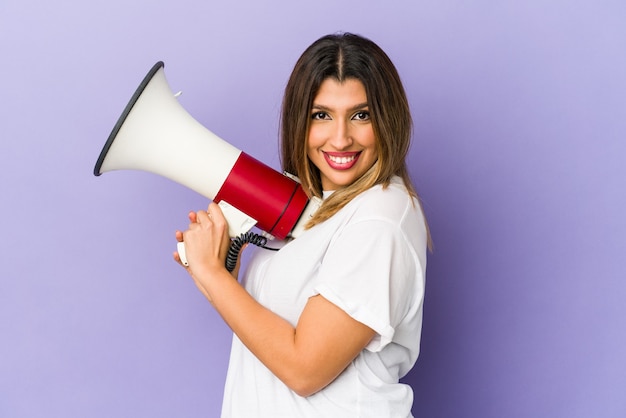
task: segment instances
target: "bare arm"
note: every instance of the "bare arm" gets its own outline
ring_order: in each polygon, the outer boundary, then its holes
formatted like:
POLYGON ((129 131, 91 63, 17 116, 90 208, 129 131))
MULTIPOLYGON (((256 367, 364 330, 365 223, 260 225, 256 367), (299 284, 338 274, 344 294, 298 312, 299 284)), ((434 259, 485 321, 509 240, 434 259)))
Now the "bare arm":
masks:
MULTIPOLYGON (((354 319, 320 295, 309 298, 295 328, 288 322, 256 302, 224 267, 225 256, 229 245, 226 222, 218 206, 212 203, 209 207, 210 217, 203 211, 190 215, 190 228, 184 234, 177 231, 177 239, 185 241, 189 264, 188 271, 199 289, 208 299, 233 331, 255 356, 289 387, 301 396, 309 396, 332 382, 349 364, 368 343, 375 333, 372 329, 354 319)), ((174 258, 179 261, 176 253, 174 258)))

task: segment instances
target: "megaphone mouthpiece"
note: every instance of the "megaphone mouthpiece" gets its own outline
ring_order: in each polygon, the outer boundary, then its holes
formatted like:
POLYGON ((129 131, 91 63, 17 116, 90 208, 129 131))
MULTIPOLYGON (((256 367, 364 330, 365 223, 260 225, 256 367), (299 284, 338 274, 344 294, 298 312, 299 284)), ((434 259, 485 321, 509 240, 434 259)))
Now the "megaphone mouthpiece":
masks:
POLYGON ((115 124, 99 156, 94 169, 94 175, 99 176, 103 173, 102 166, 108 153, 110 148, 133 108, 140 97, 157 72, 164 67, 164 62, 160 61, 155 64, 144 78, 138 87, 115 124))

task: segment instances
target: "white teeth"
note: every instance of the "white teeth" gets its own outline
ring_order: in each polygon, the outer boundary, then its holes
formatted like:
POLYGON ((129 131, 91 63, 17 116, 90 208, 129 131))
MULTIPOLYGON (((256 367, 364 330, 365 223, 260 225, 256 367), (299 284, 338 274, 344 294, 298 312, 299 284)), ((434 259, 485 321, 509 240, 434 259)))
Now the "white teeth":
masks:
POLYGON ((346 164, 354 160, 356 156, 354 155, 350 157, 338 157, 330 155, 329 154, 329 159, 335 163, 340 164, 346 164))

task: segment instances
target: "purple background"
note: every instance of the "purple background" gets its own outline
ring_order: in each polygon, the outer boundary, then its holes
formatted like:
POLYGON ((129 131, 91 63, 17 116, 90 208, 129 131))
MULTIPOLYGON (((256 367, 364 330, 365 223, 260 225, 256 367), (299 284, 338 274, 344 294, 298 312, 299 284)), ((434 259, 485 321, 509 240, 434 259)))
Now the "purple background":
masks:
POLYGON ((435 418, 626 417, 626 308, 625 223, 622 208, 626 202, 626 4, 622 1, 457 1, 261 2, 155 1, 1 0, 0 5, 1 144, 0 271, 0 417, 218 417, 230 341, 230 332, 171 257, 174 229, 186 227, 186 211, 205 207, 206 199, 170 181, 151 174, 127 171, 95 177, 90 173, 110 130, 143 76, 157 60, 165 61, 167 78, 186 109, 213 132, 273 167, 278 167, 276 130, 282 90, 296 58, 309 43, 325 33, 347 30, 371 37, 391 55, 406 85, 415 118, 416 133, 409 163, 432 228, 436 250, 429 260, 422 355, 406 380, 415 388, 415 416, 435 418))

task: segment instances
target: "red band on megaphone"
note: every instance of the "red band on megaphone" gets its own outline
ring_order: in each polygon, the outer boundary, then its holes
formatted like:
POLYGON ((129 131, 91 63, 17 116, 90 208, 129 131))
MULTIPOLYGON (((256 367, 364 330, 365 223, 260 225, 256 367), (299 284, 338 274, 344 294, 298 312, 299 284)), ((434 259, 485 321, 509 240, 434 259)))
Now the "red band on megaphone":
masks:
POLYGON ((308 202, 308 198, 299 183, 287 177, 241 151, 240 155, 214 199, 215 202, 225 201, 257 221, 257 227, 279 239, 284 239, 294 227, 308 202))

